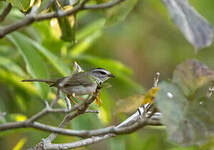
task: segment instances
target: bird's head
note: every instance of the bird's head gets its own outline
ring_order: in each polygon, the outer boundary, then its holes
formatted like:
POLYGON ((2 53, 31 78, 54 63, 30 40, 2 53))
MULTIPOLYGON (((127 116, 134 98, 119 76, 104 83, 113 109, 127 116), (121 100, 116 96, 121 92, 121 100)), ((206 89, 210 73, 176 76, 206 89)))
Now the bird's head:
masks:
POLYGON ((94 78, 96 78, 94 79, 100 83, 102 83, 110 78, 115 77, 112 73, 107 70, 103 68, 95 68, 97 69, 93 69, 89 71, 90 75, 94 78))

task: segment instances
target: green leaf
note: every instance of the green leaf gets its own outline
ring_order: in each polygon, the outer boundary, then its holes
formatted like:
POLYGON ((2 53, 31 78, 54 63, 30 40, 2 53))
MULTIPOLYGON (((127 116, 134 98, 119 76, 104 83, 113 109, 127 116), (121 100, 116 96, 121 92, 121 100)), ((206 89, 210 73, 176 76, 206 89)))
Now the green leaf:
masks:
POLYGON ((102 32, 99 30, 96 32, 95 32, 92 34, 88 36, 83 40, 80 42, 76 44, 77 45, 73 47, 71 53, 69 54, 73 57, 77 57, 81 54, 87 50, 88 50, 89 47, 101 36, 102 32))
POLYGON ((92 34, 103 28, 105 23, 105 19, 104 18, 100 18, 102 19, 99 19, 88 25, 79 31, 76 37, 77 37, 77 41, 82 40, 86 38, 92 34))
POLYGON ((12 72, 17 73, 15 74, 19 75, 23 77, 26 77, 27 76, 24 71, 23 71, 21 67, 20 67, 12 61, 12 60, 5 57, 0 56, 0 61, 1 59, 0 63, 0 67, 1 66, 12 72))
POLYGON ((102 18, 92 23, 78 32, 77 37, 77 41, 81 41, 77 43, 75 43, 77 44, 73 47, 71 52, 70 53, 71 56, 73 57, 77 57, 88 49, 102 34, 102 32, 101 30, 104 25, 105 21, 106 20, 102 18))
POLYGON ((210 46, 213 40, 213 31, 214 31, 211 25, 207 20, 203 17, 190 5, 188 0, 163 0, 163 1, 167 8, 170 14, 170 15, 174 22, 179 28, 185 37, 194 47, 196 51, 201 48, 204 48, 210 46))
POLYGON ((42 53, 41 54, 45 56, 50 63, 56 68, 56 70, 64 76, 68 75, 70 74, 70 70, 66 64, 60 60, 57 56, 52 53, 47 49, 44 47, 39 43, 20 33, 18 33, 16 34, 20 36, 19 37, 25 41, 38 51, 42 53))
MULTIPOLYGON (((7 36, 7 37, 16 47, 19 52, 23 58, 25 62, 28 73, 34 78, 48 78, 48 74, 47 71, 48 69, 44 62, 40 56, 37 52, 35 48, 29 43, 22 39, 23 36, 19 36, 22 34, 14 33, 12 34, 7 36)), ((43 98, 46 98, 49 90, 49 88, 46 84, 42 83, 35 83, 40 93, 43 98)))
POLYGON ((31 0, 8 0, 6 1, 12 4, 12 6, 13 6, 25 12, 26 11, 29 9, 31 0))
POLYGON ((130 74, 128 75, 132 74, 132 70, 124 65, 124 64, 116 60, 103 58, 89 55, 82 55, 78 57, 80 58, 79 59, 85 60, 91 63, 96 65, 97 66, 102 67, 108 69, 108 70, 116 73, 119 72, 124 72, 126 74, 130 74))
POLYGON ((23 149, 23 147, 27 140, 26 138, 21 138, 23 139, 20 139, 18 143, 14 146, 12 150, 19 150, 23 149))
POLYGON ((14 113, 12 114, 10 114, 9 117, 10 120, 18 122, 25 121, 27 118, 28 117, 22 114, 14 113))
POLYGON ((61 17, 57 18, 61 31, 61 38, 62 40, 70 42, 75 43, 75 38, 76 22, 76 16, 68 16, 70 17, 64 16, 66 17, 61 17))
POLYGON ((112 8, 107 10, 106 24, 104 25, 108 26, 118 23, 124 20, 131 11, 135 6, 137 4, 138 0, 127 0, 118 5, 112 8))
POLYGON ((181 64, 178 65, 175 70, 173 74, 173 80, 172 78, 173 83, 176 83, 183 91, 186 96, 192 96, 195 94, 196 90, 203 86, 214 79, 214 71, 209 68, 204 64, 194 59, 190 59, 181 64))
POLYGON ((167 82, 162 82, 159 84, 160 90, 155 99, 158 108, 162 114, 162 123, 167 126, 167 131, 171 140, 179 144, 186 145, 192 145, 196 144, 200 145, 204 143, 213 138, 214 134, 214 117, 213 119, 214 111, 214 101, 205 99, 205 98, 201 101, 188 101, 185 97, 180 89, 174 84, 167 82))
POLYGON ((5 71, 4 69, 0 68, 0 78, 5 82, 3 83, 7 83, 8 85, 10 84, 14 86, 17 86, 29 92, 30 93, 32 94, 30 95, 37 95, 38 97, 38 91, 36 91, 35 87, 30 84, 24 84, 21 82, 20 82, 23 78, 22 79, 19 75, 13 74, 15 73, 5 71))

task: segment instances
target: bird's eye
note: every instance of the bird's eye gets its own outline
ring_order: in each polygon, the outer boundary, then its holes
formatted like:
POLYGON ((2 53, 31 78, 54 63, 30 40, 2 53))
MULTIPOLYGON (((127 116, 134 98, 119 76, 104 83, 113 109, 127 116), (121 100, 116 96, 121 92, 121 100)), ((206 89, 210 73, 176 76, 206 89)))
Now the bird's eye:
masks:
POLYGON ((102 71, 99 71, 100 74, 105 75, 106 75, 106 73, 102 71))

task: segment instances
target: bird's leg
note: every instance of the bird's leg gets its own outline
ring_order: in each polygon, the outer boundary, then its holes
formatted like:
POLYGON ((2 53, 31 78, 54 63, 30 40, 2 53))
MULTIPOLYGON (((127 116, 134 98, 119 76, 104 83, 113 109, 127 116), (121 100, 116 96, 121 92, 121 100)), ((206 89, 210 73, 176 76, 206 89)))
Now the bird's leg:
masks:
POLYGON ((67 94, 67 98, 72 102, 75 104, 79 104, 73 100, 71 96, 72 95, 67 94))

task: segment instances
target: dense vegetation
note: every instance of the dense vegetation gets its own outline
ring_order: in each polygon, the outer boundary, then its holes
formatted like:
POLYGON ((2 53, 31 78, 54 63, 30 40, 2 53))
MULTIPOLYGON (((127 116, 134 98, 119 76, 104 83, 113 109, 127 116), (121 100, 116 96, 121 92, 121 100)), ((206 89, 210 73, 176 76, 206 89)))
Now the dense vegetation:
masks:
MULTIPOLYGON (((106 68, 117 77, 108 81, 113 87, 101 89, 101 95, 102 105, 100 106, 95 103, 90 104, 90 110, 99 110, 99 114, 93 113, 86 113, 75 118, 67 124, 67 129, 86 130, 98 129, 119 124, 148 103, 152 105, 154 110, 162 113, 160 122, 152 122, 145 126, 141 121, 137 131, 133 130, 130 134, 122 131, 115 131, 115 134, 125 134, 87 146, 84 146, 78 149, 101 149, 120 150, 124 149, 163 150, 210 150, 214 148, 214 113, 213 109, 214 105, 213 96, 214 67, 213 34, 212 24, 214 24, 213 11, 214 2, 210 0, 203 1, 191 0, 165 0, 161 1, 153 0, 58 0, 0 0, 0 121, 0 149, 25 149, 35 146, 51 133, 30 127, 13 129, 4 130, 4 126, 11 122, 21 122, 25 121, 45 108, 45 102, 52 103, 58 91, 54 88, 50 88, 45 84, 22 83, 21 80, 35 78, 54 79, 65 76, 70 75, 73 71, 75 61, 85 70, 98 67, 106 68), (154 85, 154 79, 159 80, 158 85, 154 85), (160 77, 156 78, 156 72, 160 72, 160 77)), ((57 127, 64 117, 65 113, 50 113, 39 119, 40 123, 57 127)), ((72 143, 86 138, 86 136, 81 137, 58 135, 52 143, 72 143)), ((66 109, 65 95, 62 95, 55 107, 66 109)))

